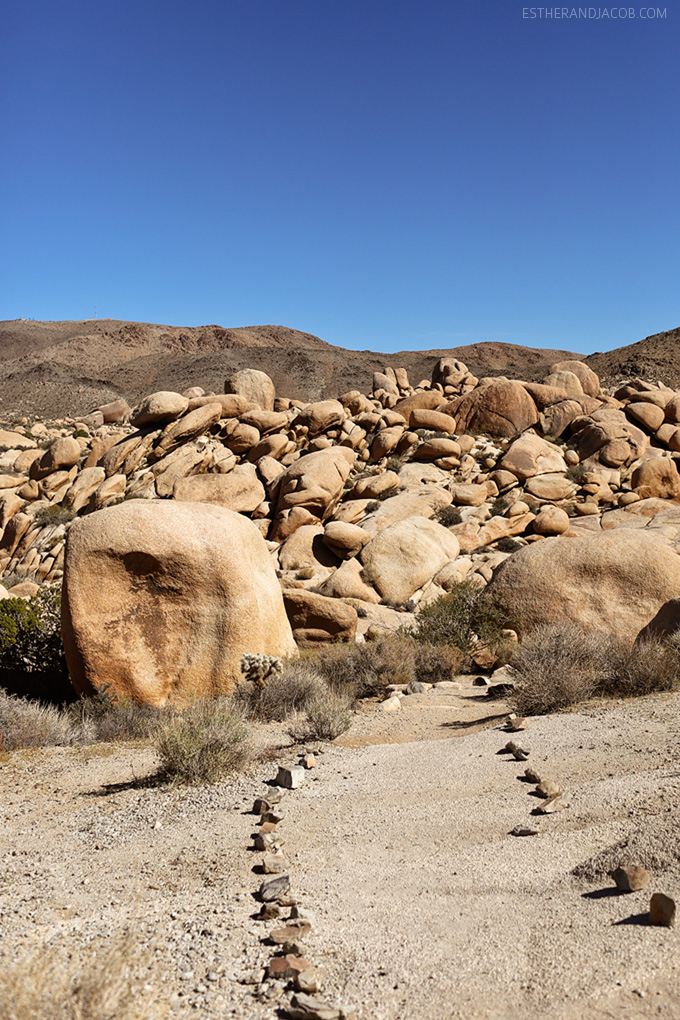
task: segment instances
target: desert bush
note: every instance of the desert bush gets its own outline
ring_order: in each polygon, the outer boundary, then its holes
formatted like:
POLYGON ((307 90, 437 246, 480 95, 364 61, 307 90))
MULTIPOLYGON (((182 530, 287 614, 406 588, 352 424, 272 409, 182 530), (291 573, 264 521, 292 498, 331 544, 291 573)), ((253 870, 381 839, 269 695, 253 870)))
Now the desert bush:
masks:
POLYGON ((507 497, 503 495, 498 495, 490 506, 491 516, 503 516, 509 507, 509 503, 507 497))
POLYGON ((496 542, 494 546, 495 549, 502 552, 513 553, 523 547, 522 543, 511 537, 505 536, 496 542))
POLYGON ((82 429, 78 429, 73 432, 73 438, 81 438, 90 439, 90 434, 88 430, 82 429))
POLYGON ((302 715, 296 715, 287 729, 294 740, 301 742, 312 740, 331 741, 349 729, 352 720, 351 703, 347 696, 326 688, 307 704, 302 715))
POLYGON ((248 726, 229 698, 219 698, 212 700, 197 700, 182 710, 168 715, 159 725, 155 737, 155 749, 159 759, 158 779, 174 784, 204 784, 220 782, 245 766, 251 753, 248 737, 248 726))
POLYGON ((346 693, 348 697, 359 698, 382 696, 387 686, 394 683, 406 683, 415 678, 416 658, 416 644, 410 637, 403 635, 390 635, 375 641, 358 644, 332 644, 318 650, 313 659, 316 668, 331 689, 346 693))
POLYGON ((516 687, 511 699, 513 707, 520 714, 535 715, 558 711, 594 697, 632 697, 677 689, 680 685, 680 641, 676 636, 666 641, 650 640, 639 642, 631 648, 630 643, 611 634, 585 631, 573 623, 537 627, 526 636, 512 659, 512 666, 516 674, 516 687))
POLYGON ((160 722, 169 711, 146 705, 140 705, 129 699, 120 699, 114 698, 105 693, 99 693, 91 697, 82 699, 68 707, 67 712, 78 732, 80 742, 86 743, 98 741, 113 742, 148 738, 153 735, 160 722))
POLYGON ((538 626, 524 638, 512 660, 512 667, 516 675, 516 685, 511 700, 514 709, 521 715, 537 715, 564 709, 594 696, 602 679, 610 670, 612 662, 612 640, 600 632, 585 632, 574 623, 538 626))
POLYGON ((28 600, 21 598, 11 598, 0 600, 0 669, 13 670, 24 672, 55 672, 66 676, 67 672, 61 637, 60 605, 61 601, 61 586, 50 587, 46 586, 28 600))
POLYGON ((7 752, 19 749, 47 746, 62 746, 71 743, 77 735, 77 729, 73 725, 67 714, 57 707, 10 695, 0 687, 0 752, 7 752))
POLYGON ((615 649, 613 667, 602 679, 598 687, 598 693, 605 696, 620 697, 636 697, 658 692, 676 690, 680 685, 680 631, 665 640, 651 638, 637 642, 632 649, 625 643, 620 643, 615 649))
POLYGON ((406 459, 404 455, 394 454, 387 458, 385 465, 385 470, 391 471, 398 473, 405 464, 406 463, 406 459))
POLYGON ((172 984, 169 974, 159 968, 158 959, 152 949, 140 946, 128 932, 107 942, 80 948, 70 940, 65 939, 57 944, 24 950, 16 960, 4 963, 0 971, 0 1014, 4 1020, 141 1020, 162 1020, 169 1012, 172 984))
POLYGON ((411 632, 416 641, 429 644, 450 644, 461 651, 466 660, 477 642, 482 641, 491 648, 502 643, 505 614, 503 606, 489 597, 474 580, 466 579, 456 584, 448 593, 421 609, 411 632))
POLYGON ((261 685, 244 681, 239 684, 232 698, 239 711, 246 715, 265 721, 283 721, 292 714, 302 712, 307 705, 326 689, 325 681, 309 658, 285 660, 280 674, 271 676, 261 685))
POLYGON ((380 508, 380 502, 376 499, 372 499, 366 506, 364 512, 365 514, 369 514, 374 512, 380 508))
POLYGON ((435 517, 438 523, 445 527, 448 527, 462 523, 462 518, 460 508, 450 505, 441 508, 436 512, 435 517))
POLYGON ((76 516, 76 512, 71 508, 58 505, 50 505, 39 509, 34 516, 34 523, 39 526, 66 524, 73 520, 76 516))
POLYGON ((415 672, 414 679, 423 683, 434 683, 452 680, 463 668, 464 654, 457 648, 452 645, 444 644, 416 643, 415 656, 415 672))

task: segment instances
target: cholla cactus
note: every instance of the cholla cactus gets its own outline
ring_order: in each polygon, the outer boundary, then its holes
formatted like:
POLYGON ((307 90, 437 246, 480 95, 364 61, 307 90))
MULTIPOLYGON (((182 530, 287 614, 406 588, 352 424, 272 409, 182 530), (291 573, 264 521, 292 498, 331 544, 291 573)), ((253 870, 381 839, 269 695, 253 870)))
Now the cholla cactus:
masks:
POLYGON ((247 653, 242 655, 241 664, 241 671, 244 675, 245 679, 261 687, 272 677, 280 675, 282 668, 282 661, 280 657, 270 656, 260 653, 247 653))

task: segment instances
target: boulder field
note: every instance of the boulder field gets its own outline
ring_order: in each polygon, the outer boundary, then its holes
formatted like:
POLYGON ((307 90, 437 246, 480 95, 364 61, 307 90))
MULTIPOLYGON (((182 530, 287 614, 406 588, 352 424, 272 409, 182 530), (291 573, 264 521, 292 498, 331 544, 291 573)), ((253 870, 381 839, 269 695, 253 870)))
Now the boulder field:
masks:
POLYGON ((459 360, 441 358, 430 379, 412 385, 403 369, 375 373, 371 393, 353 391, 311 404, 277 395, 267 374, 246 368, 227 379, 224 394, 204 393, 200 387, 149 394, 134 409, 118 399, 77 420, 0 422, 0 584, 12 594, 29 595, 40 584, 64 581, 64 634, 73 681, 81 692, 101 687, 154 703, 231 688, 242 652, 285 655, 296 647, 341 639, 364 641, 409 623, 418 611, 466 578, 503 596, 517 618, 511 621, 520 633, 535 624, 570 618, 587 628, 611 628, 634 640, 670 600, 680 598, 680 394, 658 382, 632 379, 605 393, 593 371, 579 361, 558 362, 540 383, 499 377, 476 379, 459 360))

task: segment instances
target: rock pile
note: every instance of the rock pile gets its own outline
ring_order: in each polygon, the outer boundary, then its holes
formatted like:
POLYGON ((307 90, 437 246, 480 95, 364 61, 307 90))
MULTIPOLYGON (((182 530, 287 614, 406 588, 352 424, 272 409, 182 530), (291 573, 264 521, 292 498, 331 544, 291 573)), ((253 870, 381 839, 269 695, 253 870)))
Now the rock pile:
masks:
MULTIPOLYGON (((83 420, 15 425, 0 434, 0 581, 60 581, 65 571, 66 533, 80 572, 84 536, 107 535, 124 516, 128 537, 122 557, 144 553, 147 534, 153 536, 157 554, 176 563, 183 543, 200 542, 201 521, 218 519, 209 510, 237 515, 240 524, 276 573, 296 641, 303 645, 341 638, 361 640, 403 625, 416 612, 465 578, 521 596, 533 624, 563 613, 587 626, 615 623, 632 639, 678 591, 680 508, 680 392, 636 378, 612 393, 602 393, 597 376, 580 361, 558 362, 540 384, 501 377, 475 379, 459 361, 441 358, 431 378, 412 385, 403 369, 376 373, 370 395, 355 390, 312 404, 277 396, 267 375, 246 368, 226 381, 225 394, 206 394, 199 388, 151 394, 132 410, 121 400, 96 409, 83 420)), ((214 537, 201 552, 205 576, 216 578, 214 537)), ((250 555, 234 551, 232 568, 247 582, 250 555)), ((251 645, 243 651, 280 654, 281 649, 251 645)), ((180 583, 202 586, 195 574, 180 583)))

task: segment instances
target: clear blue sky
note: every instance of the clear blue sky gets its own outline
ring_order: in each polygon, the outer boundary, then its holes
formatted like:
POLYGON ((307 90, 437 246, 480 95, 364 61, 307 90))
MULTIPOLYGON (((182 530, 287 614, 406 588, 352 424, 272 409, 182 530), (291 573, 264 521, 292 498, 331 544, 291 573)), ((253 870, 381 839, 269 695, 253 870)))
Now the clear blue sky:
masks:
POLYGON ((524 18, 522 0, 5 0, 0 18, 1 195, 0 318, 77 319, 97 316, 185 325, 283 323, 347 347, 384 350, 452 346, 489 339, 590 352, 615 347, 680 325, 679 250, 679 97, 680 1, 666 3, 666 17, 604 19, 524 18))

